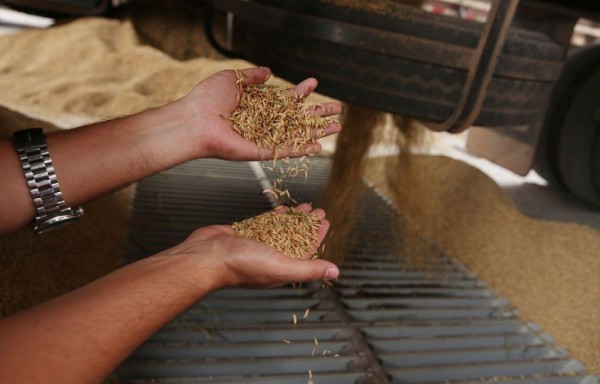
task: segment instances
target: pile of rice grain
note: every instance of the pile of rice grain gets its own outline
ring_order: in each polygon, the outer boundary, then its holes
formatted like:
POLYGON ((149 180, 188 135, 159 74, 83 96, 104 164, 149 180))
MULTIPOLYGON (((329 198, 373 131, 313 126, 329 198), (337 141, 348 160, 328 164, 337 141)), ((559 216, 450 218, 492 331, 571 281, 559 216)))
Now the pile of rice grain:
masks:
POLYGON ((323 136, 325 128, 332 123, 333 119, 309 114, 304 105, 304 95, 292 95, 289 90, 270 84, 262 84, 242 85, 242 79, 239 72, 237 84, 240 91, 239 105, 228 118, 232 121, 234 130, 246 139, 255 142, 259 148, 274 149, 276 160, 281 149, 292 148, 294 152, 302 151, 307 145, 314 144, 317 138, 323 136))
POLYGON ((232 226, 237 236, 248 238, 271 246, 282 252, 287 256, 294 259, 317 258, 316 246, 318 243, 318 237, 317 232, 321 225, 321 219, 315 214, 296 211, 292 208, 291 210, 284 213, 277 213, 273 211, 267 212, 259 215, 239 222, 235 222, 232 226))

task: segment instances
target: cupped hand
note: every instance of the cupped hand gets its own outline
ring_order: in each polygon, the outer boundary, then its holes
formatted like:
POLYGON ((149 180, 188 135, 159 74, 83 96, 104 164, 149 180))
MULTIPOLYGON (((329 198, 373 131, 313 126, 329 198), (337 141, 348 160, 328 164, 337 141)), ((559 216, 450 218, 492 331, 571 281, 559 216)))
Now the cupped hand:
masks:
MULTIPOLYGON (((237 108, 239 91, 236 85, 237 77, 236 72, 232 70, 217 72, 197 85, 190 93, 180 100, 185 114, 189 117, 185 123, 187 130, 197 133, 194 138, 198 142, 196 157, 214 157, 229 160, 265 160, 273 158, 274 154, 273 149, 259 149, 255 143, 245 139, 233 130, 233 123, 224 117, 228 116, 237 108)), ((264 83, 271 75, 270 69, 262 67, 240 70, 244 85, 264 83)), ((308 111, 313 114, 325 117, 339 114, 342 110, 339 103, 326 103, 321 106, 309 106, 308 111)), ((316 79, 310 77, 289 90, 291 94, 307 96, 314 91, 318 84, 316 79)), ((279 153, 279 157, 294 157, 317 153, 321 151, 321 145, 317 142, 307 146, 301 151, 295 152, 283 149, 279 153)), ((333 123, 324 129, 323 137, 340 131, 339 123, 333 123)))
MULTIPOLYGON (((181 244, 166 252, 170 254, 186 255, 196 258, 200 264, 207 263, 211 267, 206 269, 214 275, 201 278, 215 278, 214 289, 229 286, 240 286, 258 288, 278 287, 288 283, 307 282, 321 280, 331 280, 337 278, 339 271, 336 265, 328 261, 317 259, 291 259, 272 247, 256 241, 236 236, 231 226, 215 225, 202 228, 194 232, 181 244)), ((309 204, 302 204, 295 208, 298 211, 317 214, 323 222, 317 233, 319 241, 315 246, 316 251, 325 236, 329 227, 329 223, 325 218, 325 212, 320 209, 313 209, 309 204)), ((277 208, 274 212, 283 214, 288 208, 277 208)))

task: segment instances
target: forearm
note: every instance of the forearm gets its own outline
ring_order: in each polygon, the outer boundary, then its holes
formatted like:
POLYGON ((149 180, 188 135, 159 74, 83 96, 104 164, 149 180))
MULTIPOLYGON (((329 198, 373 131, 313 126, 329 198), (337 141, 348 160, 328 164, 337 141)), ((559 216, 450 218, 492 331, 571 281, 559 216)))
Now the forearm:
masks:
MULTIPOLYGON (((178 105, 175 103, 168 106, 119 119, 94 124, 86 127, 48 134, 48 147, 66 205, 77 205, 190 159, 194 156, 191 145, 185 147, 189 142, 181 132, 185 122, 177 111, 178 105)), ((34 208, 17 155, 10 141, 6 139, 0 142, 0 188, 3 192, 0 196, 0 234, 21 228, 31 223, 34 217, 34 208)))
POLYGON ((155 256, 128 266, 75 291, 16 315, 0 320, 0 382, 21 382, 92 383, 101 381, 136 347, 162 326, 206 294, 219 287, 213 276, 219 276, 218 265, 205 262, 200 265, 193 257, 176 255, 172 256, 155 256))
MULTIPOLYGON (((194 158, 215 157, 230 160, 256 160, 272 158, 275 149, 259 149, 255 143, 245 139, 232 129, 231 121, 222 117, 230 115, 236 109, 239 100, 238 75, 242 76, 244 85, 264 83, 270 75, 270 69, 261 67, 238 71, 222 71, 202 81, 184 97, 163 107, 121 119, 94 124, 87 127, 56 133, 48 136, 48 148, 66 204, 70 206, 76 205, 145 177, 194 158)), ((23 227, 32 222, 34 215, 34 208, 15 152, 9 140, 0 140, 0 228, 0 235, 23 227)), ((293 88, 294 93, 306 97, 313 91, 317 84, 315 79, 308 79, 293 88)), ((313 113, 325 116, 339 113, 341 109, 338 103, 321 108, 312 108, 313 113)), ((306 152, 294 152, 295 156, 312 153, 321 149, 317 143, 306 148, 306 152)), ((339 131, 339 125, 333 124, 325 130, 330 134, 339 131)))
POLYGON ((60 132, 49 136, 48 145, 63 192, 66 203, 70 205, 79 204, 185 161, 191 159, 191 155, 184 145, 188 140, 176 136, 181 124, 180 123, 174 104, 119 119, 100 123, 79 129, 60 132))

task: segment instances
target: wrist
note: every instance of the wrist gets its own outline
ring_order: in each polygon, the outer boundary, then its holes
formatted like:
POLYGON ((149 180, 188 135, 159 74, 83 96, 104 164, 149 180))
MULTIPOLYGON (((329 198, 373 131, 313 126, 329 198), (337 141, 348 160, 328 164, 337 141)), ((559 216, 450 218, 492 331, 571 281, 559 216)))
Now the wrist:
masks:
POLYGON ((225 269, 223 263, 216 257, 209 253, 199 254, 196 253, 187 255, 190 263, 189 269, 193 275, 193 280, 197 291, 198 299, 212 292, 230 286, 224 279, 224 275, 225 269))
POLYGON ((141 113, 139 117, 139 125, 141 125, 138 138, 141 148, 147 148, 152 160, 158 162, 156 171, 161 171, 193 159, 204 157, 204 147, 196 138, 199 127, 193 126, 193 118, 180 100, 174 102, 158 108, 141 113))
POLYGON ((216 290, 226 287, 228 284, 223 278, 225 269, 223 264, 219 258, 213 257, 209 250, 201 250, 197 249, 189 250, 179 250, 180 246, 175 247, 152 257, 158 259, 164 259, 177 277, 177 281, 180 289, 184 287, 190 291, 195 301, 216 290))
POLYGON ((171 144, 165 150, 171 151, 175 156, 179 156, 178 161, 183 162, 195 159, 208 157, 211 155, 210 150, 210 139, 207 130, 204 125, 207 120, 204 112, 200 106, 196 105, 193 99, 186 96, 153 111, 154 115, 152 118, 156 119, 158 134, 162 136, 161 144, 171 144))

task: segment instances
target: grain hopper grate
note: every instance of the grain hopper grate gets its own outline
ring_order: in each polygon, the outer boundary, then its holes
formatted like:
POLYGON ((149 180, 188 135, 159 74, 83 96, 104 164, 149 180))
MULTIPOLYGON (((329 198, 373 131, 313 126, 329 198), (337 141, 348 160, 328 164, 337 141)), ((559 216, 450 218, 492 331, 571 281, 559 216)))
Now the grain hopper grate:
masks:
MULTIPOLYGON (((356 208, 359 244, 350 250, 347 260, 341 267, 342 279, 332 287, 317 283, 304 286, 265 290, 228 289, 211 294, 167 325, 133 353, 113 374, 119 382, 140 383, 314 383, 322 384, 365 383, 465 383, 497 382, 527 384, 598 384, 598 380, 535 326, 519 320, 517 311, 451 257, 439 255, 425 271, 406 263, 383 242, 373 240, 374 233, 391 238, 390 221, 393 210, 369 188, 360 206, 356 208)), ((130 228, 129 255, 132 260, 163 250, 181 241, 194 229, 205 225, 230 223, 270 209, 250 167, 244 163, 230 163, 214 160, 200 160, 188 163, 138 183, 130 228)), ((328 176, 330 161, 316 157, 307 182, 302 177, 289 183, 292 194, 301 201, 317 201, 328 176)))

